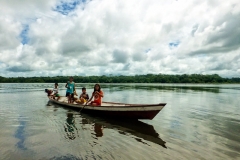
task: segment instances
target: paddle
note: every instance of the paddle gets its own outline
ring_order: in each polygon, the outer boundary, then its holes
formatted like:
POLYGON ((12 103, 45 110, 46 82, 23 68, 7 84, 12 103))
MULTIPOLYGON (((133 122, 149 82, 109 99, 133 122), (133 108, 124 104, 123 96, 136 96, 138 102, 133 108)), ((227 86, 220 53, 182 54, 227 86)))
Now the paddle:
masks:
POLYGON ((84 106, 83 106, 79 112, 80 113, 84 108, 87 104, 87 101, 84 106))

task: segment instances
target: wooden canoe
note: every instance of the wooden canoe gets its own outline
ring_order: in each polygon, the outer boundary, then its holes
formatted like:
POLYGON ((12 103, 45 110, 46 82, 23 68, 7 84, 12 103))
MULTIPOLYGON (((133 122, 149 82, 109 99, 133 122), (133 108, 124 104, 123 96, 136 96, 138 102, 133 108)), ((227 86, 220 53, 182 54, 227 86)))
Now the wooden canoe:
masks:
POLYGON ((66 97, 62 97, 58 100, 60 101, 55 100, 50 97, 49 96, 49 101, 50 103, 54 103, 67 107, 74 109, 81 110, 81 112, 94 114, 117 118, 137 119, 148 119, 152 120, 162 109, 166 104, 167 103, 151 104, 128 104, 122 103, 106 102, 102 102, 102 106, 94 106, 88 105, 84 106, 84 104, 79 104, 75 103, 71 104, 67 103, 67 99, 66 97))

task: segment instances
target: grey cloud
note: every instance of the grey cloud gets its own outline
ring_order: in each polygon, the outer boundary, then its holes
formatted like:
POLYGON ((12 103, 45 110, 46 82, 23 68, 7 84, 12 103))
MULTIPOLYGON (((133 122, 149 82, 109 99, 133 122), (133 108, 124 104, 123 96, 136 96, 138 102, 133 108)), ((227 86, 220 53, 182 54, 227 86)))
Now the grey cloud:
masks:
POLYGON ((207 39, 204 44, 205 46, 202 47, 202 49, 197 50, 190 53, 192 55, 202 54, 209 53, 209 54, 214 53, 220 53, 232 51, 238 49, 240 46, 240 14, 236 15, 228 14, 223 17, 217 22, 213 32, 208 35, 207 39), (222 45, 218 46, 214 45, 217 43, 222 45), (221 27, 221 29, 220 30, 217 28, 221 27))
POLYGON ((194 35, 197 30, 199 26, 198 24, 195 24, 192 29, 191 34, 193 37, 194 35))
POLYGON ((72 44, 70 40, 70 42, 68 41, 65 42, 61 45, 63 45, 62 50, 62 54, 67 55, 77 55, 82 53, 87 52, 91 50, 88 46, 83 44, 84 43, 79 42, 81 43, 73 42, 72 44))
POLYGON ((206 69, 209 70, 221 71, 222 70, 230 70, 234 71, 235 69, 235 71, 239 69, 239 62, 236 60, 239 60, 240 56, 240 55, 234 54, 228 54, 230 55, 212 56, 206 63, 206 69))
POLYGON ((240 14, 234 16, 229 14, 224 17, 223 16, 222 25, 225 25, 222 29, 216 32, 213 33, 215 34, 210 34, 206 43, 208 44, 210 43, 223 42, 223 47, 229 47, 229 50, 233 50, 238 48, 239 46, 240 48, 240 14))
POLYGON ((227 69, 231 69, 231 64, 227 64, 223 63, 220 62, 221 63, 217 62, 219 63, 212 64, 208 69, 211 70, 218 70, 219 71, 227 69))
POLYGON ((219 46, 215 47, 211 47, 210 49, 201 49, 196 51, 190 52, 191 53, 189 54, 194 56, 195 55, 204 54, 208 54, 221 53, 229 51, 230 48, 226 46, 217 47, 219 46))
POLYGON ((32 71, 31 67, 27 65, 22 65, 20 66, 13 66, 8 68, 7 71, 16 72, 27 72, 32 71))
POLYGON ((124 51, 116 50, 114 50, 113 53, 113 62, 118 63, 126 63, 128 59, 128 53, 124 51))
POLYGON ((133 57, 133 61, 142 61, 146 60, 147 54, 148 53, 137 53, 133 54, 133 55, 132 59, 133 57))
POLYGON ((174 27, 172 24, 168 23, 169 24, 164 24, 163 27, 163 31, 165 31, 167 33, 171 32, 174 27))
POLYGON ((47 53, 48 52, 50 51, 47 49, 47 47, 40 46, 36 48, 36 54, 39 56, 41 56, 47 53))
POLYGON ((128 64, 125 64, 122 70, 127 71, 130 69, 130 63, 126 63, 128 64))

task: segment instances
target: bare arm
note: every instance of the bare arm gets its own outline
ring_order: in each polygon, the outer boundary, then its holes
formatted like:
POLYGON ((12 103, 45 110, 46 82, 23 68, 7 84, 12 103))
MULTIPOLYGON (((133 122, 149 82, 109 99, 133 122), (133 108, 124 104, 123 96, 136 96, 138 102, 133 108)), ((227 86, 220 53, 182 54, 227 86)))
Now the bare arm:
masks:
POLYGON ((92 100, 94 93, 93 93, 91 97, 86 103, 87 104, 92 100))
POLYGON ((87 99, 86 97, 87 101, 89 99, 89 95, 87 93, 87 99))
POLYGON ((82 96, 82 94, 80 94, 79 98, 83 97, 82 96))
POLYGON ((102 91, 100 92, 96 91, 95 93, 99 95, 100 97, 104 97, 104 95, 102 91))

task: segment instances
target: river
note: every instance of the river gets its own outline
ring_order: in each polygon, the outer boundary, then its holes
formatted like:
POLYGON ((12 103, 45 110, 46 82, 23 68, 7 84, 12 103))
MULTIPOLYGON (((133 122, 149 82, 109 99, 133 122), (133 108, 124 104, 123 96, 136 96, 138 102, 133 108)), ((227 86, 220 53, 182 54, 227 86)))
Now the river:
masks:
MULTIPOLYGON (((104 101, 131 103, 168 103, 157 116, 152 120, 140 120, 136 122, 109 119, 100 115, 96 117, 56 105, 49 105, 44 88, 53 88, 54 84, 42 83, 28 83, 0 84, 0 159, 8 160, 19 159, 85 159, 118 159, 130 160, 133 159, 170 159, 240 159, 240 84, 125 84, 100 84, 104 94, 104 101)), ((77 83, 76 86, 79 95, 83 86, 86 87, 89 94, 93 91, 94 84, 85 84, 77 83)), ((65 96, 65 91, 64 84, 59 84, 60 94, 65 96)))

